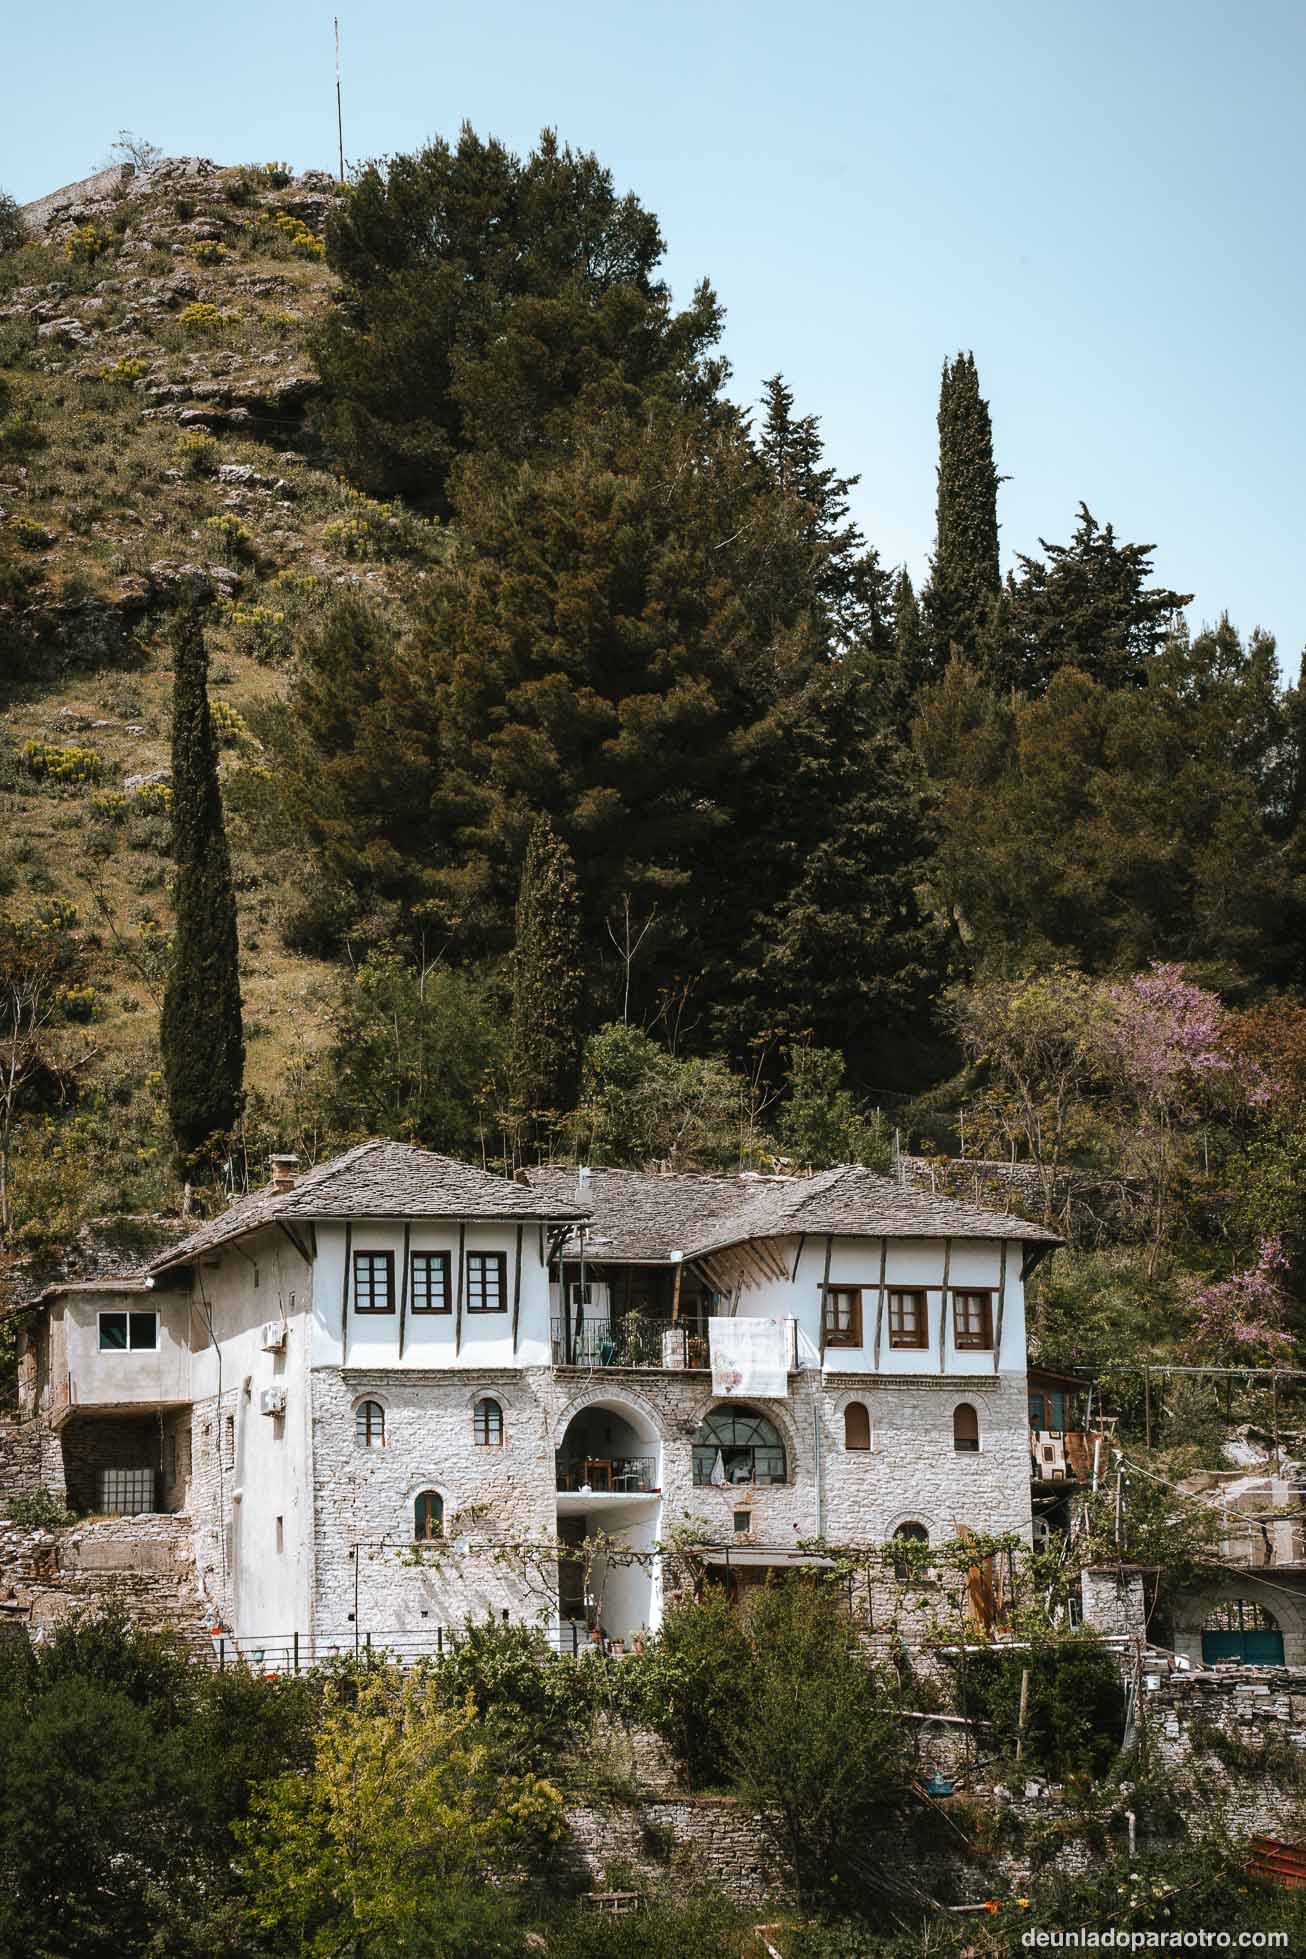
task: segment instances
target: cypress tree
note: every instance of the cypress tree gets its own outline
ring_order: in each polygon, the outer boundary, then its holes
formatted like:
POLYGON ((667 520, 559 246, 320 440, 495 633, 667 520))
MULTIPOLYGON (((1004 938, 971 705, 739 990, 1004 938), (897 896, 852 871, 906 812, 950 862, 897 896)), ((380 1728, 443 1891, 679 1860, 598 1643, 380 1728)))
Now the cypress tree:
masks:
POLYGON ((172 730, 172 817, 176 923, 173 961, 163 1001, 160 1036, 170 1121, 180 1163, 187 1170, 211 1166, 222 1138, 233 1128, 242 1106, 244 1050, 239 984, 236 910, 218 777, 217 750, 207 692, 207 653, 198 612, 191 608, 183 618, 176 638, 172 730))
POLYGON ((551 1123, 575 1104, 579 1050, 579 1017, 583 973, 577 884, 571 854, 546 816, 539 816, 531 829, 520 882, 516 919, 509 1074, 514 1112, 524 1140, 542 1140, 551 1123))
POLYGON ((978 629, 1000 584, 997 502, 998 477, 995 467, 989 406, 981 396, 973 353, 943 364, 937 424, 939 437, 936 543, 927 606, 937 665, 941 671, 953 647, 972 658, 978 629))

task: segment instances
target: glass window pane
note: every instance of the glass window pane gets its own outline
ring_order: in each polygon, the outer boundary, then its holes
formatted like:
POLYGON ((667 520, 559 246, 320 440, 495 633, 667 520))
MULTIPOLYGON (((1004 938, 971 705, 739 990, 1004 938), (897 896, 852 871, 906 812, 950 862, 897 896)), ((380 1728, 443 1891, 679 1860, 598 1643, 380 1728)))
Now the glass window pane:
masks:
POLYGON ((102 1351, 126 1350, 128 1345, 128 1318, 127 1313, 103 1313, 99 1315, 99 1346, 102 1351))
POLYGON ((157 1316, 153 1313, 134 1313, 129 1315, 130 1347, 134 1350, 155 1350, 157 1346, 157 1316))

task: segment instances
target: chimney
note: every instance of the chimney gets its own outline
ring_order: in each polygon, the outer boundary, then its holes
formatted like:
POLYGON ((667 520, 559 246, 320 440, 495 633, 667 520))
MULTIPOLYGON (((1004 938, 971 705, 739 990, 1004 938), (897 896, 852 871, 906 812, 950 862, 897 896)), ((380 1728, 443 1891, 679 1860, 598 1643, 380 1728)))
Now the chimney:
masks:
POLYGON ((272 1155, 269 1160, 271 1172, 272 1188, 274 1192, 288 1192, 296 1186, 299 1160, 297 1156, 292 1154, 272 1155))
POLYGON ((590 1183, 591 1173, 589 1165, 579 1165, 577 1169, 577 1178, 578 1188, 581 1194, 585 1194, 590 1183))

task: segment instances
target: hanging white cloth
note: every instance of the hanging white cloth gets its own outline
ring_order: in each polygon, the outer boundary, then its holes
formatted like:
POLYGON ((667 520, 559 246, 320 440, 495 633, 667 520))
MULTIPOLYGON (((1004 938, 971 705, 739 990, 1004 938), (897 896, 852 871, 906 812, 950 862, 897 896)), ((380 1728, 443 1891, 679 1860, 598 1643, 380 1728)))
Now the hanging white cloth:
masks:
POLYGON ((714 1396, 784 1398, 788 1388, 788 1322, 781 1318, 712 1318, 708 1322, 714 1396))
POLYGON ((728 1480, 725 1471, 722 1451, 718 1449, 709 1479, 710 1485, 718 1488, 727 1486, 728 1480))

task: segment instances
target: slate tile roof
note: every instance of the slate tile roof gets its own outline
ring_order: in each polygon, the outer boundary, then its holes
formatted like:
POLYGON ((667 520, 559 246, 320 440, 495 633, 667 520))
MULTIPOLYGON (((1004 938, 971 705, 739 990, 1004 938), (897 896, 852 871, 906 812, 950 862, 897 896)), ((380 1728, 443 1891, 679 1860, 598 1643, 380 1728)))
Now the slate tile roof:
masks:
POLYGON ((225 1242, 276 1221, 370 1218, 434 1218, 523 1219, 563 1222, 585 1216, 589 1207, 573 1195, 568 1199, 484 1171, 456 1159, 395 1142, 377 1140, 363 1144, 305 1173, 289 1191, 268 1186, 241 1199, 155 1260, 148 1269, 152 1272, 187 1261, 225 1242))
POLYGON ((806 1177, 658 1175, 593 1167, 582 1184, 573 1169, 552 1166, 530 1171, 531 1183, 559 1199, 578 1199, 593 1212, 586 1242, 593 1259, 665 1262, 677 1251, 691 1258, 749 1239, 802 1233, 905 1238, 1013 1238, 1056 1245, 1062 1241, 1054 1231, 1025 1219, 900 1186, 896 1181, 857 1166, 841 1166, 806 1177))

